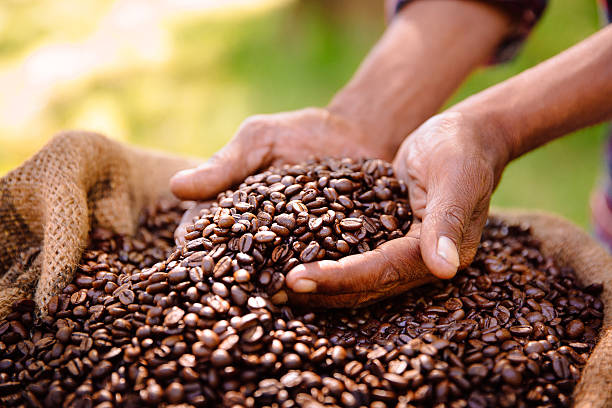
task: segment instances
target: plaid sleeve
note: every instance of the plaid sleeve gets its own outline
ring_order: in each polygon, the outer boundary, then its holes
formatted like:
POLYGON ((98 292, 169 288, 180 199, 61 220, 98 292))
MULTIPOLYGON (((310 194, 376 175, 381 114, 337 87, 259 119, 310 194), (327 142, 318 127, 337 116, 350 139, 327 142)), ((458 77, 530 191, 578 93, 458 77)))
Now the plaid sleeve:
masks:
MULTIPOLYGON (((514 23, 514 28, 501 42, 493 58, 494 63, 507 61, 513 58, 517 54, 528 35, 541 16, 547 5, 548 0, 478 0, 495 6, 512 16, 514 23)), ((387 15, 391 18, 412 0, 386 0, 386 7, 387 15)))
POLYGON ((600 5, 603 18, 606 19, 607 24, 612 22, 612 0, 599 0, 599 2, 598 2, 600 5))

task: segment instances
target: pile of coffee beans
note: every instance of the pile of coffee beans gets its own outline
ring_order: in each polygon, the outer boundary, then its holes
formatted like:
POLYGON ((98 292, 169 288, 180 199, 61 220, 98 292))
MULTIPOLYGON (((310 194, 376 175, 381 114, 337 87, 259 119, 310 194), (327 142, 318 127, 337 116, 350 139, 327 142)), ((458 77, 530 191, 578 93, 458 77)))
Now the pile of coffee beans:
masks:
POLYGON ((379 160, 327 160, 277 168, 249 177, 235 190, 220 194, 216 203, 202 211, 188 230, 185 246, 173 249, 173 234, 181 209, 163 205, 145 214, 136 238, 120 237, 96 229, 72 284, 50 302, 48 316, 36 319, 30 299, 15 303, 15 312, 0 323, 0 402, 3 406, 134 407, 159 405, 271 407, 318 406, 376 407, 395 406, 485 407, 490 406, 566 406, 594 343, 602 320, 601 286, 582 288, 571 271, 543 256, 526 228, 489 221, 475 261, 452 280, 432 284, 396 298, 358 310, 304 311, 287 306, 284 274, 300 263, 364 252, 408 232, 412 219, 404 184, 393 177, 391 166, 379 160))

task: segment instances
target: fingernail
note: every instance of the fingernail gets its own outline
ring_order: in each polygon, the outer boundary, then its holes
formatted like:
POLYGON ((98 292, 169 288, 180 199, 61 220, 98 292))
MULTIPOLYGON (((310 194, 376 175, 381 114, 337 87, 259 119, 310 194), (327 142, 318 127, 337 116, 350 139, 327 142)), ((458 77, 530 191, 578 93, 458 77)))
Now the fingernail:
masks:
POLYGON ((438 240, 437 247, 437 255, 444 259, 444 261, 454 268, 456 270, 459 266, 459 258, 458 251, 456 246, 452 240, 445 236, 441 236, 438 240))
POLYGON ((299 293, 311 293, 316 291, 316 289, 317 285, 315 281, 308 279, 298 279, 294 284, 292 287, 292 291, 299 293))
POLYGON ((178 172, 171 177, 171 183, 180 183, 192 174, 193 174, 193 170, 192 169, 188 169, 186 170, 182 170, 178 172))

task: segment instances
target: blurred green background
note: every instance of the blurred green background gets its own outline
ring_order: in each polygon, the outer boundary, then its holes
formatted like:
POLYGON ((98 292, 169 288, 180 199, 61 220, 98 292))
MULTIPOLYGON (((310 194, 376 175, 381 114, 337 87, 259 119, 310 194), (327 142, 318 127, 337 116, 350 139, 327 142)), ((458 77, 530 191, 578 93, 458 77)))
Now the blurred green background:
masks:
MULTIPOLYGON (((55 132, 72 127, 103 131, 111 137, 172 152, 208 157, 228 140, 243 119, 254 114, 325 105, 337 89, 345 83, 384 29, 382 1, 362 0, 260 0, 182 0, 90 0, 78 3, 72 0, 2 0, 0 8, 0 175, 15 167, 43 145, 55 132)), ((536 208, 558 212, 587 227, 589 222, 588 199, 600 172, 605 126, 583 130, 517 160, 507 170, 493 200, 496 206, 536 208)), ((599 19, 595 1, 552 0, 548 10, 518 58, 511 63, 479 70, 458 90, 451 103, 505 79, 573 45, 598 29, 599 19)))

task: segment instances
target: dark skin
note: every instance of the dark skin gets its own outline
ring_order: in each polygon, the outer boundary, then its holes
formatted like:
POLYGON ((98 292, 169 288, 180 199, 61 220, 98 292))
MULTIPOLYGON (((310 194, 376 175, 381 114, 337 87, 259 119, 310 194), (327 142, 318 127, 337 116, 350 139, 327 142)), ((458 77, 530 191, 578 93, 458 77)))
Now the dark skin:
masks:
POLYGON ((412 281, 413 271, 430 271, 433 278, 450 278, 473 260, 487 215, 491 195, 508 163, 515 158, 566 133, 612 118, 612 27, 608 27, 561 54, 504 82, 471 97, 442 113, 431 117, 471 70, 488 58, 509 29, 509 20, 499 11, 482 3, 448 0, 411 2, 401 13, 366 59, 349 84, 338 93, 327 108, 256 117, 247 120, 230 143, 203 166, 177 175, 172 181, 173 192, 181 198, 207 200, 252 173, 271 164, 298 162, 311 156, 378 157, 394 161, 395 172, 409 186, 409 199, 415 215, 415 223, 407 237, 391 241, 370 252, 343 258, 338 261, 322 261, 298 266, 288 273, 286 281, 295 302, 323 306, 351 306, 402 292, 426 281, 412 281))

